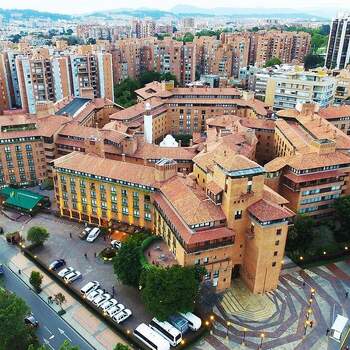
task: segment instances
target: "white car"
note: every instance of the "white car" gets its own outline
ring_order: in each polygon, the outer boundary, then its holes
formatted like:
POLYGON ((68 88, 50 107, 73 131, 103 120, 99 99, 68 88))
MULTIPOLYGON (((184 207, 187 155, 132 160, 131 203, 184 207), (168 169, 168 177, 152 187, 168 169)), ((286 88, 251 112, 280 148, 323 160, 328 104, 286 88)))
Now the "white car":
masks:
POLYGON ((81 278, 82 278, 82 274, 78 271, 74 271, 64 277, 64 280, 66 284, 69 284, 81 278))
POLYGON ((103 294, 103 290, 101 289, 97 289, 97 290, 90 292, 87 296, 87 300, 91 301, 91 303, 94 299, 103 294))
POLYGON ((99 307, 105 312, 110 308, 118 304, 118 301, 115 299, 110 299, 106 301, 99 307))
POLYGON ((119 324, 126 320, 128 318, 132 315, 132 313, 130 309, 125 309, 120 312, 116 314, 113 316, 113 320, 119 324))
POLYGON ((111 317, 112 317, 117 314, 121 312, 121 311, 125 309, 125 306, 122 304, 117 304, 117 305, 107 310, 108 315, 111 317))
POLYGON ((111 245, 114 249, 118 249, 117 250, 121 248, 121 242, 117 240, 113 240, 111 241, 111 245))
POLYGON ((92 281, 83 286, 80 291, 84 296, 97 289, 100 285, 101 284, 97 281, 92 281))
POLYGON ((103 294, 93 300, 93 303, 98 307, 99 307, 106 301, 112 298, 112 296, 110 294, 106 293, 103 294))
POLYGON ((58 276, 63 278, 67 275, 73 272, 74 270, 74 268, 73 267, 70 267, 62 269, 59 273, 58 271, 58 276))
POLYGON ((92 229, 89 233, 86 239, 87 242, 94 242, 97 238, 100 233, 100 229, 96 227, 92 229))

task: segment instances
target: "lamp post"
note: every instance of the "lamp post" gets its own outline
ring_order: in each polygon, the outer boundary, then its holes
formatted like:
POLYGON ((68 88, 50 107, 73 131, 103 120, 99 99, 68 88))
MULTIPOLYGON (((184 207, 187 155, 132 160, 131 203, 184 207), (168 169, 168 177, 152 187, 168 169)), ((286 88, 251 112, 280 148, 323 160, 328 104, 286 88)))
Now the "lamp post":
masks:
POLYGON ((304 330, 304 337, 306 335, 308 324, 309 326, 309 321, 307 320, 305 321, 304 330))
POLYGON ((211 314, 210 319, 211 327, 210 332, 211 336, 213 333, 213 328, 215 319, 213 314, 212 316, 211 314))
POLYGON ((263 334, 262 332, 260 336, 261 340, 259 349, 262 349, 263 341, 265 336, 264 332, 263 334))
POLYGON ((245 345, 245 340, 247 329, 248 328, 244 328, 243 331, 242 345, 245 345))
POLYGON ((231 322, 229 321, 227 321, 226 326, 226 337, 228 340, 229 336, 229 327, 231 326, 231 322))

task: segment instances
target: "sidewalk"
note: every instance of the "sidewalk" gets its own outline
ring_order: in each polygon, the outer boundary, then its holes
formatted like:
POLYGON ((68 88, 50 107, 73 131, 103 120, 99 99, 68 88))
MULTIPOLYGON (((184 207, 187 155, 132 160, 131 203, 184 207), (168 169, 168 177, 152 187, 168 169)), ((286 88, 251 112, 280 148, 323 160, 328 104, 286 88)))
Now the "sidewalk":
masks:
POLYGON ((48 276, 38 267, 20 252, 19 252, 9 260, 7 264, 10 269, 14 272, 31 288, 29 281, 29 276, 33 270, 40 271, 43 275, 42 292, 37 295, 56 312, 60 311, 60 307, 54 303, 48 303, 48 297, 61 292, 65 297, 66 301, 62 306, 66 313, 61 317, 85 339, 94 347, 98 350, 112 350, 117 343, 122 343, 128 345, 124 340, 84 306, 81 304, 48 276), (19 274, 19 269, 22 272, 19 274))

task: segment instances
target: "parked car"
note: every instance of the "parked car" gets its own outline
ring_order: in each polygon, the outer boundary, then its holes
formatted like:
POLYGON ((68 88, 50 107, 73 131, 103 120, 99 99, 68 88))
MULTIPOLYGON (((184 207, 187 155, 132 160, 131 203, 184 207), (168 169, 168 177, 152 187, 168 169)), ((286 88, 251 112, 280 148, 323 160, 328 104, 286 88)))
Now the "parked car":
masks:
POLYGON ((116 314, 113 316, 113 320, 119 324, 126 320, 128 318, 132 315, 132 313, 130 309, 125 309, 120 312, 116 314))
POLYGON ((87 300, 91 301, 91 302, 100 295, 104 294, 102 289, 98 289, 96 290, 95 290, 91 292, 86 296, 87 300))
POLYGON ((92 227, 87 227, 79 234, 79 238, 83 239, 87 239, 86 238, 92 229, 92 227))
POLYGON ((69 268, 65 268, 58 272, 58 276, 62 278, 63 278, 67 275, 74 271, 74 268, 72 267, 67 267, 69 268))
POLYGON ((63 259, 56 259, 58 260, 54 260, 49 266, 49 269, 53 271, 55 271, 63 266, 67 265, 66 264, 65 260, 63 259))
POLYGON ((100 285, 101 284, 97 281, 88 282, 88 283, 82 287, 80 291, 84 296, 88 294, 92 291, 96 290, 100 285))
POLYGON ((114 249, 118 249, 117 250, 121 248, 121 242, 117 240, 113 240, 111 241, 111 245, 114 249))
POLYGON ((69 274, 64 277, 64 280, 66 284, 69 284, 77 280, 82 278, 82 274, 78 271, 73 271, 73 272, 69 274))
POLYGON ((97 238, 100 233, 100 229, 96 227, 92 229, 89 233, 86 239, 87 242, 94 242, 97 238))
POLYGON ((112 317, 117 314, 121 312, 121 311, 125 309, 125 306, 122 304, 118 304, 114 307, 109 309, 107 312, 110 317, 112 317))
POLYGON ((101 295, 93 300, 93 303, 98 307, 99 307, 106 301, 112 298, 112 297, 109 293, 105 293, 101 295))
POLYGON ((28 315, 28 316, 24 318, 24 323, 29 326, 31 327, 35 327, 35 328, 39 327, 39 323, 35 318, 33 315, 34 314, 32 314, 28 315))
POLYGON ((115 299, 110 299, 105 301, 101 304, 100 308, 105 312, 110 308, 118 304, 118 301, 115 299))

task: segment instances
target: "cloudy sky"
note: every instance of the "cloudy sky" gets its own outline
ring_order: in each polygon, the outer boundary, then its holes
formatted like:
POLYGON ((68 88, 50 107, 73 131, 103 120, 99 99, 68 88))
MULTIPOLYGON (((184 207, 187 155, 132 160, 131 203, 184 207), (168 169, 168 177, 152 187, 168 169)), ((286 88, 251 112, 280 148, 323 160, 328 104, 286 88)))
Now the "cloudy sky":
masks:
MULTIPOLYGON (((184 1, 178 0, 131 0, 126 2, 118 0, 29 0, 0 0, 0 8, 8 8, 33 9, 43 11, 51 11, 70 14, 83 13, 99 10, 126 8, 131 8, 148 7, 157 8, 163 10, 167 10, 176 5, 184 3, 188 5, 196 6, 204 8, 217 7, 246 7, 248 8, 261 7, 262 0, 247 0, 237 3, 230 0, 188 0, 184 1)), ((264 7, 269 8, 292 8, 296 9, 305 8, 319 7, 323 8, 328 7, 335 9, 343 10, 345 6, 349 9, 350 5, 346 5, 349 0, 263 0, 264 7)))

